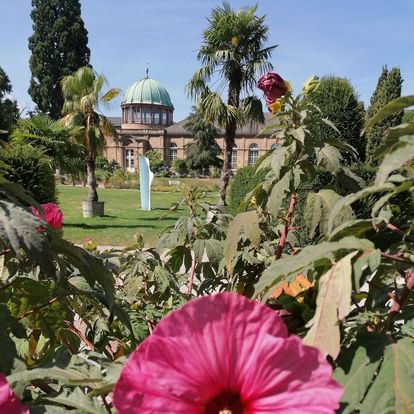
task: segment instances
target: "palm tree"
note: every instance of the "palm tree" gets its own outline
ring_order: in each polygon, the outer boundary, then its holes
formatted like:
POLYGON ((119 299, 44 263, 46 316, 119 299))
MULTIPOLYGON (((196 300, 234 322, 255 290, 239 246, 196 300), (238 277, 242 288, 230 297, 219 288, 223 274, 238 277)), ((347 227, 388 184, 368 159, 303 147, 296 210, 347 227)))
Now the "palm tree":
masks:
POLYGON ((116 136, 116 131, 110 122, 102 113, 98 112, 99 104, 108 102, 119 95, 119 89, 110 88, 107 92, 102 93, 102 89, 106 81, 104 75, 97 75, 95 71, 90 67, 81 67, 72 75, 66 76, 62 79, 61 84, 64 101, 63 112, 64 116, 63 120, 66 125, 75 126, 83 126, 81 133, 77 136, 85 150, 85 158, 87 174, 87 181, 89 189, 87 202, 94 203, 98 202, 97 185, 95 171, 95 164, 96 156, 101 153, 105 143, 104 135, 110 135, 116 136))
POLYGON ((76 136, 84 129, 81 127, 68 127, 63 125, 61 121, 54 121, 47 115, 41 114, 30 118, 18 120, 17 127, 13 130, 11 138, 13 144, 18 143, 25 143, 35 147, 40 147, 44 149, 46 155, 52 159, 54 168, 61 170, 61 172, 73 174, 79 172, 79 164, 84 158, 84 147, 76 140, 76 136))
POLYGON ((198 98, 199 104, 203 111, 205 119, 216 122, 225 129, 225 137, 224 160, 221 176, 220 195, 220 203, 226 205, 226 193, 231 171, 231 153, 234 146, 236 129, 250 122, 265 122, 260 99, 254 96, 242 96, 253 92, 256 81, 256 76, 271 70, 272 66, 268 60, 272 50, 277 46, 262 47, 267 40, 268 27, 264 23, 265 16, 259 17, 255 15, 257 7, 243 7, 236 11, 232 10, 228 2, 223 2, 223 6, 214 8, 208 20, 209 24, 203 35, 203 41, 197 57, 203 66, 193 76, 187 86, 190 96, 198 98), (207 84, 219 83, 216 91, 211 91, 207 84), (223 101, 221 95, 227 93, 227 103, 223 101))

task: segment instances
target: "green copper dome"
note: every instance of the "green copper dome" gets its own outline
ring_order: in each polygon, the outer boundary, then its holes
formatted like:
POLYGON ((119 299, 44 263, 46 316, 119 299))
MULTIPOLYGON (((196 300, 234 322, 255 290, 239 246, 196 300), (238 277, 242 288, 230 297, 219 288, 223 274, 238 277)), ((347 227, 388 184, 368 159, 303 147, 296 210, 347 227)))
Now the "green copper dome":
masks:
POLYGON ((165 87, 155 80, 150 78, 145 78, 138 81, 131 85, 126 92, 124 99, 122 103, 125 104, 134 103, 141 104, 139 103, 161 105, 173 108, 173 106, 169 95, 165 87))

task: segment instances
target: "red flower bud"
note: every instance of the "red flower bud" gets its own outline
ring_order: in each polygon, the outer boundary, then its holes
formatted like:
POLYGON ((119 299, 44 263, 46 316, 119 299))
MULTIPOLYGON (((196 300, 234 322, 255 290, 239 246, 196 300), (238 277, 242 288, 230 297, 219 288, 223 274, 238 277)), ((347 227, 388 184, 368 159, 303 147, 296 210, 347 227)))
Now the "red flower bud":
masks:
POLYGON ((266 99, 266 104, 269 105, 273 103, 278 99, 287 93, 289 89, 287 84, 281 76, 273 72, 269 72, 269 73, 262 75, 258 81, 257 87, 263 91, 266 99))

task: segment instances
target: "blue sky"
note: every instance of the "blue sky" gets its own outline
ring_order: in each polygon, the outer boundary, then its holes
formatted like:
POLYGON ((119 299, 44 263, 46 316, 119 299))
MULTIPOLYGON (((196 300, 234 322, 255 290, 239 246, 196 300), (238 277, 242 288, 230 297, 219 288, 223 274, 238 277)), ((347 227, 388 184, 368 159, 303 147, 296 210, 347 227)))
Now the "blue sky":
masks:
MULTIPOLYGON (((278 43, 271 60, 277 73, 292 82, 294 89, 298 90, 303 82, 311 75, 316 74, 320 76, 331 74, 349 78, 366 106, 375 87, 382 65, 399 66, 404 79, 403 94, 414 94, 414 0, 258 0, 258 15, 267 14, 266 22, 270 28, 269 45, 278 43)), ((221 1, 201 0, 81 0, 83 18, 89 34, 89 44, 92 54, 91 62, 98 73, 104 73, 112 87, 120 87, 124 93, 129 85, 145 76, 146 62, 149 62, 150 76, 163 84, 169 92, 175 108, 175 121, 181 120, 187 116, 192 104, 185 94, 185 85, 199 65, 196 59, 196 52, 201 43, 202 30, 208 25, 206 19, 213 7, 220 5, 221 1)), ((19 106, 30 109, 34 106, 27 91, 30 80, 28 38, 32 32, 30 14, 31 0, 0 0, 0 64, 8 74, 13 86, 13 97, 18 100, 19 106)), ((105 111, 106 115, 120 116, 120 99, 105 111)), ((255 2, 229 1, 234 8, 255 2)))

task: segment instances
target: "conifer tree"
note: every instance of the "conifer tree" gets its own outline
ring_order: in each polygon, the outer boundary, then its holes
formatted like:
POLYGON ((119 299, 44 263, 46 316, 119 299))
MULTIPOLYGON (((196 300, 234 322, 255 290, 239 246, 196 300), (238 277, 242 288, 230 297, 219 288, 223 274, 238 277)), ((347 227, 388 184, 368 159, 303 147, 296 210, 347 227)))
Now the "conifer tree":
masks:
POLYGON ((29 39, 29 48, 32 53, 30 60, 30 67, 32 74, 30 82, 29 93, 36 105, 38 111, 48 114, 53 119, 60 119, 63 103, 63 98, 60 86, 60 82, 64 76, 71 74, 81 67, 89 64, 90 51, 87 45, 88 41, 88 34, 81 16, 80 0, 32 0, 32 10, 31 15, 33 23, 33 34, 29 39))
POLYGON ((209 168, 214 166, 215 167, 222 168, 223 161, 218 157, 221 153, 220 146, 217 144, 216 139, 218 132, 213 123, 205 121, 203 114, 193 107, 194 112, 190 114, 184 127, 194 136, 194 142, 186 148, 186 164, 188 169, 193 170, 198 170, 207 175, 209 168))
POLYGON ((16 100, 9 99, 8 94, 12 92, 12 87, 9 79, 5 71, 0 67, 0 131, 2 131, 0 137, 1 140, 6 140, 8 134, 13 127, 16 123, 19 116, 19 112, 16 100))
MULTIPOLYGON (((370 105, 367 112, 367 119, 372 117, 387 103, 401 96, 401 87, 403 82, 399 68, 393 68, 389 70, 384 65, 375 90, 371 98, 370 105)), ((398 125, 402 122, 403 112, 401 112, 385 119, 381 122, 377 124, 368 131, 366 137, 367 144, 366 149, 366 159, 369 160, 382 140, 388 128, 398 125)))
MULTIPOLYGON (((365 114, 363 103, 358 101, 358 96, 348 79, 332 76, 326 76, 321 79, 319 88, 316 93, 312 95, 312 101, 321 109, 323 116, 329 119, 336 127, 340 133, 340 138, 354 147, 362 160, 365 155, 365 142, 360 136, 363 127, 365 114)), ((321 127, 320 132, 322 139, 331 137, 333 132, 332 128, 326 125, 321 127)))

